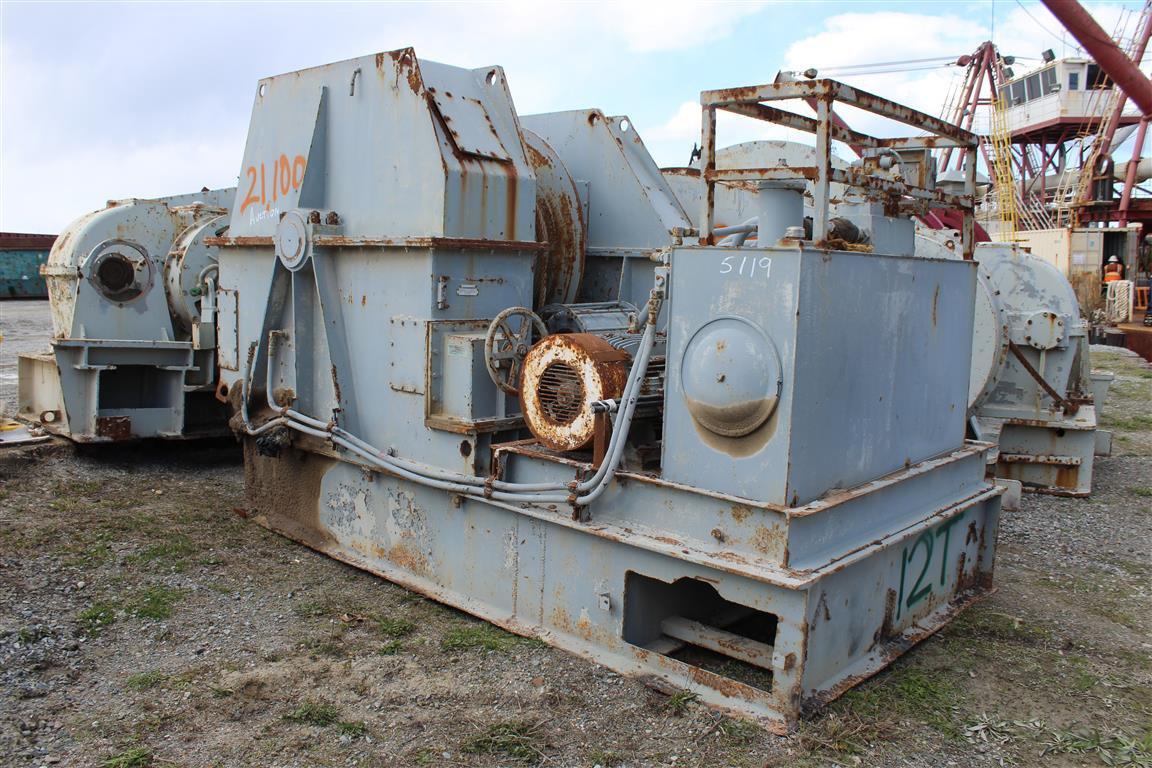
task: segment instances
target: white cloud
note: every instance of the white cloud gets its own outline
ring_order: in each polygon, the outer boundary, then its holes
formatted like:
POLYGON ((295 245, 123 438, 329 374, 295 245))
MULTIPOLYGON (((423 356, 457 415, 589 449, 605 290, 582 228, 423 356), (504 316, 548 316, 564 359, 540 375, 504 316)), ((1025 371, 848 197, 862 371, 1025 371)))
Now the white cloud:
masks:
POLYGON ((55 231, 112 196, 171 194, 234 181, 243 147, 254 84, 259 78, 382 50, 413 46, 421 58, 467 67, 501 64, 506 68, 517 110, 526 113, 608 104, 614 94, 624 110, 641 100, 620 94, 620 83, 629 80, 639 89, 652 53, 689 50, 718 45, 763 4, 690 2, 587 3, 514 1, 498 3, 292 3, 273 6, 245 3, 17 4, 0 2, 0 229, 55 231), (619 74, 629 60, 628 77, 619 74))
POLYGON ((738 24, 764 7, 766 2, 701 2, 697 0, 666 0, 662 2, 627 2, 598 5, 599 15, 606 30, 625 41, 632 52, 646 52, 676 50, 717 43, 727 37, 738 24))
MULTIPOLYGON (((814 143, 811 135, 780 126, 727 112, 721 111, 717 113, 716 139, 718 147, 754 140, 773 140, 778 139, 814 143)), ((645 140, 650 146, 659 142, 675 142, 680 145, 688 145, 692 142, 699 143, 701 136, 701 109, 699 103, 690 101, 681 103, 667 121, 645 133, 645 140)), ((781 103, 786 108, 799 112, 805 109, 804 103, 781 103)))

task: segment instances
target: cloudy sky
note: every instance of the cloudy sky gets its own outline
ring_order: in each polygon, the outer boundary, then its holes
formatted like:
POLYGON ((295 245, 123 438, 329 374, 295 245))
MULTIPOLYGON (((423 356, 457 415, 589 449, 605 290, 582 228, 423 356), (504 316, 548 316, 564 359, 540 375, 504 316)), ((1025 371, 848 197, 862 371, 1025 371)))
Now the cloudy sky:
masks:
MULTIPOLYGON (((990 37, 1027 67, 1048 47, 1061 56, 1075 53, 1074 43, 1037 0, 878 2, 616 2, 399 3, 219 2, 60 3, 0 1, 0 230, 52 233, 111 198, 156 196, 236 184, 255 84, 259 78, 373 52, 413 45, 419 57, 471 68, 497 64, 504 66, 520 114, 589 107, 629 116, 660 165, 684 165, 699 133, 698 93, 701 89, 770 82, 779 69, 833 68, 965 54, 990 37)), ((838 73, 839 78, 937 115, 963 70, 935 65, 928 69, 864 76, 838 73)), ((1140 1, 1085 4, 1108 31, 1139 11, 1140 1)), ((721 125, 721 144, 765 136, 760 125, 737 118, 721 125)))

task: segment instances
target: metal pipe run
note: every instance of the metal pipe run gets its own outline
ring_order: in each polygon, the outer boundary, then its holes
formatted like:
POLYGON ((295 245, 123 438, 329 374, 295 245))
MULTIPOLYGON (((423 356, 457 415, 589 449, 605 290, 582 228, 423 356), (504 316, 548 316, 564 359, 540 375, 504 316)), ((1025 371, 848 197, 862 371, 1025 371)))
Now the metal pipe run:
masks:
POLYGON ((640 395, 641 382, 645 376, 655 342, 655 327, 663 297, 662 290, 654 289, 647 305, 645 329, 621 398, 622 406, 615 415, 613 434, 607 450, 607 458, 592 477, 580 482, 556 483, 513 483, 455 472, 395 456, 391 450, 385 452, 330 422, 325 422, 277 403, 273 394, 271 360, 266 367, 266 402, 278 417, 258 427, 253 428, 248 417, 247 400, 250 390, 254 349, 250 352, 243 382, 242 417, 246 433, 256 436, 281 425, 309 435, 328 440, 385 471, 427 486, 459 494, 520 503, 534 503, 587 505, 596 500, 608 486, 622 459, 627 437, 640 395))

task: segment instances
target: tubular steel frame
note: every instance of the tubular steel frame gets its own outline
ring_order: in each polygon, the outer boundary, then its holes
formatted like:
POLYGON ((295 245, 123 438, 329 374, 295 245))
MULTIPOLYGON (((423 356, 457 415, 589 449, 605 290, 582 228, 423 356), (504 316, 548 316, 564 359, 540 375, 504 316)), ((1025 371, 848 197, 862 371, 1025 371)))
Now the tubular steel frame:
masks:
POLYGON ((943 120, 834 80, 820 79, 701 91, 703 178, 707 187, 701 219, 701 245, 714 245, 715 183, 740 180, 769 181, 804 179, 813 182, 813 239, 819 243, 827 238, 830 206, 829 189, 832 182, 864 190, 870 199, 882 202, 895 213, 923 213, 932 208, 953 208, 963 213, 962 238, 964 259, 973 258, 976 163, 970 161, 965 169, 964 193, 958 196, 896 180, 855 168, 841 169, 832 167, 832 140, 862 149, 865 157, 883 150, 910 150, 961 149, 973 157, 978 144, 975 134, 943 120), (816 135, 817 166, 726 169, 716 169, 716 110, 722 110, 816 135), (900 123, 928 131, 928 135, 899 138, 878 138, 842 126, 834 118, 834 103, 841 102, 900 123), (765 104, 766 102, 802 99, 814 105, 817 115, 815 119, 765 104))

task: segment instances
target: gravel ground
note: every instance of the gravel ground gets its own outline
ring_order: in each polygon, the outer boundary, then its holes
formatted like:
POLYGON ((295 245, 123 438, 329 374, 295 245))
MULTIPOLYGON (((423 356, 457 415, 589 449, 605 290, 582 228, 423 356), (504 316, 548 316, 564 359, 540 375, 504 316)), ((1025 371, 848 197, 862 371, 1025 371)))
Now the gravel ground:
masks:
POLYGON ((783 739, 718 715, 682 697, 668 697, 566 653, 513 636, 289 542, 244 519, 241 458, 235 444, 153 445, 81 451, 58 445, 0 456, 0 765, 23 766, 509 766, 1002 766, 1152 765, 1152 367, 1112 349, 1095 351, 1094 362, 1119 374, 1105 417, 1117 434, 1114 456, 1098 460, 1095 493, 1087 500, 1027 495, 1020 511, 1004 515, 999 549, 998 592, 783 739))

